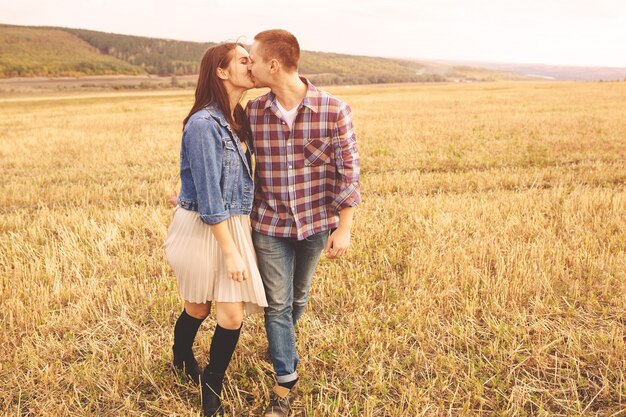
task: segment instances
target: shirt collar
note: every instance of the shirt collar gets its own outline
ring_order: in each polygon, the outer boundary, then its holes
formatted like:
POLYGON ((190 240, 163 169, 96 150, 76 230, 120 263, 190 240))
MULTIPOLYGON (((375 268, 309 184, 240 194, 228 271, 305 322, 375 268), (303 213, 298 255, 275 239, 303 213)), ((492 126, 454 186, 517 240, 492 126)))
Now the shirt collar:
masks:
MULTIPOLYGON (((315 113, 319 113, 319 101, 320 93, 318 89, 304 77, 300 76, 299 78, 307 85, 307 91, 305 96, 298 109, 301 107, 307 107, 315 113)), ((275 94, 270 91, 265 107, 266 109, 273 106, 276 111, 278 110, 276 103, 277 103, 277 99, 275 94)))

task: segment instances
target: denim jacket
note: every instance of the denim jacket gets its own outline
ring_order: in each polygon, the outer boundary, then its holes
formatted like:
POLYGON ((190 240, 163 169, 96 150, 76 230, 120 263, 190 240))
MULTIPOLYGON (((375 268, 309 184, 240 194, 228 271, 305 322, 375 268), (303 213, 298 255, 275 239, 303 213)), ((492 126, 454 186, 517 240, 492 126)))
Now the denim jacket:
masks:
POLYGON ((220 110, 213 104, 191 115, 184 127, 180 155, 180 167, 181 189, 178 199, 178 205, 185 209, 198 212, 202 221, 210 225, 219 223, 234 215, 248 215, 251 211, 254 190, 252 174, 238 136, 230 127, 220 110))

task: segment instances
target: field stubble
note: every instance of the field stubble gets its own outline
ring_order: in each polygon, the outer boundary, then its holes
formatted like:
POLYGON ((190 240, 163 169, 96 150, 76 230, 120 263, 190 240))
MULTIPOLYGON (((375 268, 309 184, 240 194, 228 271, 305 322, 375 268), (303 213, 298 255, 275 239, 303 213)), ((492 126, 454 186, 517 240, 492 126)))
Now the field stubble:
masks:
MULTIPOLYGON (((362 163, 363 202, 357 213, 350 255, 337 262, 322 259, 312 288, 310 305, 299 329, 302 377, 295 409, 300 416, 587 416, 619 416, 626 410, 626 217, 626 83, 500 83, 473 85, 402 85, 330 89, 351 104, 356 122, 362 163)), ((162 246, 171 214, 164 197, 178 187, 177 169, 181 123, 191 104, 191 92, 176 93, 77 96, 31 100, 26 98, 0 102, 1 205, 0 288, 2 335, 0 342, 0 408, 8 415, 58 416, 67 415, 199 415, 198 392, 169 374, 173 324, 182 307, 162 246)), ((266 342, 261 316, 248 319, 227 378, 226 407, 235 415, 259 415, 272 384, 270 364, 265 359, 266 342)), ((207 356, 214 319, 208 319, 200 333, 195 352, 204 360, 207 356)))

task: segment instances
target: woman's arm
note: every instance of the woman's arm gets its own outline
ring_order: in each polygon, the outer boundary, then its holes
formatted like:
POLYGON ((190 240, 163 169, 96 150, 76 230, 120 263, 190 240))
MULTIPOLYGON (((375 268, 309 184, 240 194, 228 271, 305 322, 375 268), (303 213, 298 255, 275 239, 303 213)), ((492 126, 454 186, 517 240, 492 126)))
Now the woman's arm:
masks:
POLYGON ((208 224, 222 250, 227 269, 228 277, 237 281, 243 281, 247 276, 246 267, 230 233, 225 220, 231 216, 224 206, 220 184, 222 173, 222 166, 223 150, 222 137, 216 122, 211 119, 196 119, 186 128, 185 135, 186 154, 189 160, 197 196, 199 214, 202 221, 208 224))
POLYGON ((210 225, 219 223, 231 216, 225 208, 222 196, 221 185, 223 157, 223 141, 219 126, 212 118, 198 118, 188 122, 183 137, 184 157, 188 159, 195 188, 199 214, 202 221, 210 225))

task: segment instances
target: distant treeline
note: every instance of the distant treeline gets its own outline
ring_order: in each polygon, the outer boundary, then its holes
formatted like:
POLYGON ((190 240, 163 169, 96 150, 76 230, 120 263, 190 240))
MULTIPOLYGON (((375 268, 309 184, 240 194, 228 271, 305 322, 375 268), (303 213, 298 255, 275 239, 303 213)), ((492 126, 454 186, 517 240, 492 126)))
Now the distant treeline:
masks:
MULTIPOLYGON (((31 27, 0 24, 0 77, 7 77, 107 75, 133 75, 142 73, 163 76, 198 74, 200 60, 206 49, 217 43, 209 42, 204 43, 169 40, 108 33, 89 30, 52 27, 31 27)), ((421 65, 414 62, 381 58, 303 51, 299 70, 317 84, 359 84, 428 81, 444 81, 446 77, 436 74, 418 75, 421 65)))
MULTIPOLYGON (((200 60, 206 49, 216 43, 189 42, 107 33, 89 30, 52 27, 32 27, 0 24, 0 78, 44 76, 49 77, 97 75, 131 75, 144 74, 174 77, 199 73, 200 60)), ((477 68, 449 67, 445 65, 404 60, 307 51, 302 51, 299 72, 318 85, 458 81, 483 81, 520 78, 507 73, 477 68)))
POLYGON ((438 74, 419 74, 423 66, 416 62, 381 58, 361 56, 346 55, 333 53, 311 52, 303 51, 299 69, 302 74, 307 74, 312 81, 320 85, 339 84, 357 84, 390 83, 431 81, 446 81, 445 77, 438 74))
MULTIPOLYGON (((133 65, 140 67, 150 74, 162 75, 185 75, 198 73, 200 59, 207 48, 216 44, 168 40, 114 34, 78 29, 66 29, 71 33, 97 48, 104 54, 110 55, 133 65)), ((318 84, 359 84, 428 81, 442 81, 446 78, 435 74, 417 75, 418 65, 412 62, 370 57, 344 55, 340 54, 303 51, 299 70, 318 84)))

